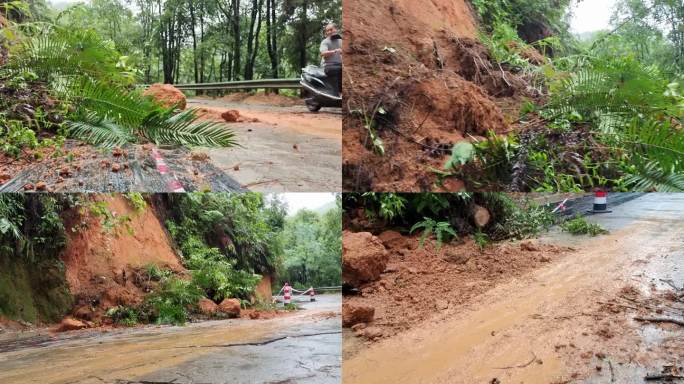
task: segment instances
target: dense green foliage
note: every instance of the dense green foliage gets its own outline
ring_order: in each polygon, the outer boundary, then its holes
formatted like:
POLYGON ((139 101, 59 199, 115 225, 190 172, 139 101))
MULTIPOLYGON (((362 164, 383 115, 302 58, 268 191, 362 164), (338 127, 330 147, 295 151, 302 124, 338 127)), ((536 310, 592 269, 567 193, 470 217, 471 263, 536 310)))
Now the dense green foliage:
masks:
POLYGON ((380 221, 385 228, 395 227, 407 233, 411 233, 421 230, 421 244, 433 234, 438 248, 442 243, 462 236, 473 235, 480 247, 484 247, 490 240, 519 239, 532 237, 549 228, 556 220, 555 216, 545 208, 524 199, 515 199, 503 193, 428 193, 408 194, 386 193, 367 193, 361 194, 352 193, 344 195, 344 214, 350 217, 356 214, 359 208, 364 209, 364 216, 372 221, 380 221), (473 208, 476 204, 485 208, 491 213, 491 221, 483 228, 477 228, 473 220, 473 208))
POLYGON ((31 323, 55 321, 59 319, 68 311, 72 301, 64 277, 64 267, 58 257, 65 245, 66 235, 63 223, 60 215, 63 210, 77 203, 77 199, 69 195, 58 196, 11 194, 0 194, 0 316, 6 316, 13 319, 22 319, 31 323))
POLYGON ((158 82, 177 83, 201 83, 263 78, 291 77, 307 64, 319 63, 318 49, 324 25, 331 21, 341 21, 341 0, 299 0, 293 1, 271 0, 196 0, 190 1, 168 0, 159 1, 137 0, 131 3, 120 0, 95 0, 87 4, 74 5, 55 13, 54 19, 58 25, 94 30, 108 41, 120 52, 134 73, 146 83, 158 82))
POLYGON ((565 231, 570 233, 574 235, 582 235, 587 234, 591 236, 595 236, 610 233, 598 224, 594 223, 589 223, 584 217, 578 216, 561 224, 561 228, 565 231))
MULTIPOLYGON (((231 146, 236 144, 233 132, 220 124, 208 122, 197 122, 195 110, 188 110, 174 115, 174 109, 161 107, 147 97, 129 87, 136 79, 112 44, 90 29, 76 29, 47 24, 35 24, 35 27, 16 36, 9 48, 9 57, 6 65, 0 68, 0 79, 9 88, 3 92, 21 94, 45 87, 51 95, 67 106, 56 120, 65 122, 48 126, 54 132, 75 137, 94 144, 111 147, 131 142, 145 142, 213 146, 231 146)), ((17 113, 10 119, 15 125, 27 116, 35 118, 36 112, 17 113)), ((29 124, 26 129, 37 132, 42 124, 29 124)))
POLYGON ((183 259, 189 261, 199 257, 206 259, 211 258, 218 254, 235 264, 237 268, 251 270, 257 273, 268 274, 275 272, 276 257, 281 251, 279 240, 279 232, 283 229, 285 212, 279 201, 268 201, 261 193, 190 193, 192 194, 165 195, 165 206, 169 213, 166 223, 170 233, 178 245, 183 259))
POLYGON ((291 217, 287 218, 282 236, 283 253, 278 272, 278 286, 287 281, 297 288, 307 288, 311 286, 338 286, 341 282, 342 231, 341 210, 341 197, 338 196, 336 206, 322 214, 307 210, 301 210, 291 217))

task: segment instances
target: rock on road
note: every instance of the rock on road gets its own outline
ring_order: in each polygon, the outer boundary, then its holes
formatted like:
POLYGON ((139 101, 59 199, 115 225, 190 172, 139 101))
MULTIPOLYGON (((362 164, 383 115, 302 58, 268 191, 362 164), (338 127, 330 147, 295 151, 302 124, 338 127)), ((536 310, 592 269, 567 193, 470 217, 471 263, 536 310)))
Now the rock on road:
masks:
POLYGON ((660 280, 671 280, 680 287, 684 285, 684 194, 647 194, 612 208, 613 213, 589 216, 587 220, 599 223, 610 230, 610 234, 592 238, 586 236, 574 237, 555 228, 539 241, 573 247, 563 257, 520 278, 512 278, 437 321, 429 321, 395 337, 378 342, 344 360, 343 383, 350 383, 549 383, 556 382, 615 383, 642 382, 646 374, 659 372, 668 365, 679 366, 684 360, 684 346, 681 342, 684 332, 680 327, 636 322, 631 306, 643 306, 643 301, 636 303, 621 300, 624 291, 636 292, 648 301, 668 291, 668 286, 660 280), (614 306, 601 306, 607 302, 618 303, 614 306))

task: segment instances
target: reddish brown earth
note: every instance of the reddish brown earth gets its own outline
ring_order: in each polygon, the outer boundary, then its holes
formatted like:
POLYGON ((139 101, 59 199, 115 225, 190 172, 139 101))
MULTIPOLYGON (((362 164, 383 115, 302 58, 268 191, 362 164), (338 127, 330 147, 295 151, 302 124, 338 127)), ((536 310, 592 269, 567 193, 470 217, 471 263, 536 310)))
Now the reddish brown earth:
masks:
POLYGON ((169 84, 164 84, 156 83, 147 88, 143 93, 143 95, 150 96, 157 102, 165 107, 176 107, 182 110, 186 109, 186 98, 182 91, 169 84))
MULTIPOLYGON (((61 174, 63 181, 68 178, 78 178, 83 162, 98 158, 106 159, 111 157, 105 156, 96 148, 83 143, 68 150, 64 148, 59 149, 54 146, 40 148, 33 150, 27 149, 23 150, 17 158, 10 156, 4 153, 0 153, 0 186, 10 180, 18 173, 26 168, 36 164, 46 164, 50 170, 61 170, 66 168, 67 173, 61 174)), ((36 175, 30 184, 35 185, 46 180, 50 179, 50 175, 36 175)), ((59 179, 55 185, 46 185, 46 192, 53 192, 59 188, 59 179)))
MULTIPOLYGON (((443 245, 438 251, 433 242, 427 241, 422 249, 419 245, 419 236, 402 236, 392 230, 378 234, 383 239, 389 254, 389 260, 385 270, 376 281, 359 286, 360 295, 345 296, 344 303, 375 308, 373 325, 381 330, 383 338, 391 337, 413 327, 440 312, 464 304, 501 282, 523 274, 562 256, 569 249, 548 245, 534 244, 529 241, 519 243, 505 243, 487 247, 483 251, 470 239, 443 245)), ((345 241, 344 248, 347 252, 351 244, 345 241)))
POLYGON ((71 213, 65 224, 68 236, 67 245, 61 257, 65 267, 65 275, 71 293, 77 300, 72 314, 79 318, 99 322, 107 309, 118 305, 133 306, 140 304, 151 287, 144 270, 147 265, 153 264, 163 269, 168 269, 178 273, 183 273, 184 269, 174 251, 164 229, 152 209, 146 209, 139 213, 135 211, 122 195, 96 195, 93 199, 106 202, 107 207, 115 218, 128 218, 108 231, 102 226, 101 218, 93 214, 87 207, 71 213))
POLYGON ((434 0, 419 2, 408 0, 384 0, 372 1, 350 0, 344 14, 345 32, 345 69, 344 84, 347 112, 343 124, 343 189, 349 191, 367 190, 384 191, 423 191, 428 190, 457 191, 465 187, 457 180, 449 180, 442 185, 436 185, 437 177, 430 169, 441 169, 455 142, 480 140, 489 131, 502 134, 514 129, 522 99, 532 97, 525 80, 493 63, 485 47, 477 41, 477 23, 467 2, 463 0, 434 0), (375 153, 365 126, 372 119, 384 144, 385 156, 375 153))
POLYGON ((236 102, 253 105, 265 105, 287 107, 301 105, 302 101, 298 98, 294 97, 290 97, 278 94, 269 93, 267 94, 262 92, 251 94, 253 93, 237 92, 222 97, 219 99, 229 102, 236 102))
POLYGON ((648 374, 665 373, 681 375, 684 347, 681 341, 682 327, 676 324, 639 321, 639 317, 659 317, 681 319, 684 308, 684 288, 675 291, 664 283, 663 276, 681 275, 681 239, 684 227, 671 219, 659 219, 656 213, 647 219, 635 220, 634 224, 595 238, 576 238, 572 248, 563 247, 570 242, 557 236, 538 242, 506 242, 481 252, 471 241, 445 246, 438 252, 428 244, 424 250, 417 248, 417 238, 391 236, 390 262, 379 280, 362 287, 359 296, 345 296, 344 302, 375 307, 375 317, 372 322, 345 330, 343 382, 352 383, 554 383, 614 383, 641 382, 648 374))

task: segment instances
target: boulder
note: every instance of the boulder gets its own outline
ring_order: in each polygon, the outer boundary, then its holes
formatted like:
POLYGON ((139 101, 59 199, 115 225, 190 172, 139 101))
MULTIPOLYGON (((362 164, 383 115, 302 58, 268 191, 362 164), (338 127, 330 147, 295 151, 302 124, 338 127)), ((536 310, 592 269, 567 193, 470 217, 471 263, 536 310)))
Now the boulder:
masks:
POLYGON ((362 331, 364 337, 370 340, 375 340, 383 337, 384 333, 382 329, 378 327, 367 327, 362 331))
POLYGON ((396 231, 391 230, 387 230, 379 234, 378 238, 382 241, 386 248, 390 249, 395 248, 400 248, 404 247, 406 240, 402 234, 396 231))
POLYGON ((449 308, 449 302, 445 300, 439 299, 435 301, 435 307, 436 309, 441 311, 446 310, 449 308))
POLYGON ((342 307, 342 319, 343 327, 351 327, 357 324, 362 323, 368 323, 373 321, 375 310, 376 309, 370 306, 347 303, 344 303, 342 307))
POLYGON ((57 328, 55 332, 63 332, 82 329, 87 328, 86 324, 78 320, 74 319, 70 317, 65 317, 60 323, 57 328))
POLYGON ((491 215, 489 211, 485 208, 481 206, 477 205, 473 205, 471 212, 472 217, 475 224, 478 228, 483 228, 489 223, 491 219, 491 215))
POLYGON ((382 241, 368 232, 353 233, 348 231, 343 231, 343 252, 342 275, 343 281, 347 284, 358 287, 361 284, 377 280, 386 267, 389 257, 389 255, 382 242, 382 241))
POLYGON ((93 320, 96 315, 96 313, 90 306, 86 305, 82 305, 82 306, 76 308, 73 312, 74 317, 80 319, 89 320, 93 320))
POLYGON ((172 85, 156 83, 151 86, 143 92, 143 95, 150 96, 158 103, 163 106, 168 108, 174 106, 183 111, 186 107, 186 97, 181 91, 172 85))
POLYGON ((210 316, 214 314, 218 311, 218 305, 211 300, 207 298, 202 298, 198 303, 198 308, 201 314, 205 315, 210 316))
POLYGON ((231 317, 240 317, 241 310, 240 299, 224 299, 218 306, 218 311, 231 317))
POLYGON ((530 241, 524 241, 526 242, 521 242, 520 245, 521 250, 531 252, 536 252, 540 251, 539 247, 532 242, 530 241))
POLYGON ((221 116, 226 122, 238 122, 240 119, 240 115, 239 111, 235 110, 229 110, 222 113, 221 116))

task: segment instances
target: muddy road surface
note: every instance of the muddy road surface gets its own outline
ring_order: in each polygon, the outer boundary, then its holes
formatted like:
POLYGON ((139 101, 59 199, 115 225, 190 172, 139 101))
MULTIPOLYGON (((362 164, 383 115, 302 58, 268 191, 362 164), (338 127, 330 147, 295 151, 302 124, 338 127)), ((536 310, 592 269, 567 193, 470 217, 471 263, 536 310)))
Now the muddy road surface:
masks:
POLYGON ((243 117, 258 120, 258 122, 228 124, 236 132, 238 141, 244 148, 218 149, 207 149, 213 164, 239 182, 244 188, 256 191, 287 192, 330 190, 341 190, 341 162, 342 114, 340 109, 324 108, 320 113, 312 113, 307 110, 302 100, 302 105, 282 107, 239 103, 205 98, 188 99, 188 108, 206 108, 213 112, 219 112, 229 110, 238 110, 243 117))
POLYGON ((117 384, 152 383, 188 384, 193 383, 339 383, 341 374, 341 330, 340 309, 341 297, 337 295, 320 295, 315 303, 302 303, 304 309, 291 315, 268 320, 228 320, 203 322, 180 327, 146 327, 135 329, 117 329, 109 332, 77 331, 51 337, 39 336, 14 342, 5 338, 0 344, 0 383, 24 383, 56 384, 61 383, 113 383, 117 384))
POLYGON ((436 317, 400 334, 373 344, 351 355, 345 354, 343 380, 347 383, 644 383, 646 376, 664 373, 680 375, 684 359, 684 327, 673 324, 636 321, 637 317, 651 316, 681 319, 684 315, 684 302, 672 297, 673 289, 665 280, 681 288, 684 283, 684 194, 647 194, 612 208, 612 213, 591 216, 587 219, 598 223, 610 230, 610 234, 592 238, 584 236, 574 237, 555 229, 538 241, 572 248, 565 255, 525 275, 500 284, 466 304, 453 310, 447 317, 436 317))

